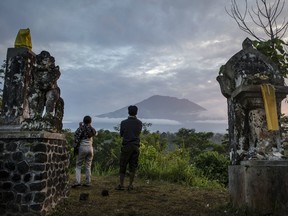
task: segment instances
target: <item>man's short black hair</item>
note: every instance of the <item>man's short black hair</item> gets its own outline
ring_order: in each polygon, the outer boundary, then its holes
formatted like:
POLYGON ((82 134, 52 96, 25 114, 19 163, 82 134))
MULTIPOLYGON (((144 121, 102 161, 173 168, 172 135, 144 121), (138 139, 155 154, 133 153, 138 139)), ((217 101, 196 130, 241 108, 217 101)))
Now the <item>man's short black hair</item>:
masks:
POLYGON ((128 114, 131 116, 136 116, 138 111, 138 110, 137 106, 133 105, 130 105, 128 108, 128 114))
POLYGON ((92 120, 93 119, 89 116, 85 116, 83 119, 83 123, 87 125, 87 124, 91 124, 92 120))

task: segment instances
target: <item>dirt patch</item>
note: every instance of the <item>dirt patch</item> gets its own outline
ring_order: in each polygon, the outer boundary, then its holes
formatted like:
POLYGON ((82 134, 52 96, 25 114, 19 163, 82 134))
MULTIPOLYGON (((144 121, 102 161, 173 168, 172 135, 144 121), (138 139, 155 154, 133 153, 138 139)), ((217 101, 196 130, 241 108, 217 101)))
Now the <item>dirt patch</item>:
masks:
POLYGON ((206 215, 231 215, 227 209, 229 201, 229 195, 227 190, 223 189, 210 189, 196 188, 175 184, 165 182, 144 180, 137 178, 135 182, 134 190, 130 191, 127 190, 121 191, 114 190, 118 183, 118 179, 117 176, 110 176, 108 177, 93 177, 92 182, 93 186, 88 188, 84 187, 71 188, 69 197, 59 204, 55 210, 50 216, 79 216, 77 215, 86 216, 115 216, 124 216, 128 215, 131 216, 135 215, 140 216, 156 216, 163 215, 168 216, 183 215, 181 216, 195 215, 199 216, 206 215), (89 195, 87 200, 79 200, 81 193, 85 193, 89 195), (105 193, 103 197, 103 190, 105 190, 105 193), (107 191, 109 195, 107 196, 107 191))

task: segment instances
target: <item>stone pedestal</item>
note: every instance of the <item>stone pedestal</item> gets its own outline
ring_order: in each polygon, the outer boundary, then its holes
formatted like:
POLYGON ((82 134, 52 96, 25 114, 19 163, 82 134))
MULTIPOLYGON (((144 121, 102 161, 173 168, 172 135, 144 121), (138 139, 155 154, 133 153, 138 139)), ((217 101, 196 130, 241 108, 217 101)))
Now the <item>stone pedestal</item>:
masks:
POLYGON ((59 201, 68 195, 68 174, 69 156, 65 137, 63 134, 40 131, 0 131, 0 215, 44 215, 60 202, 59 201))
POLYGON ((278 215, 288 215, 288 161, 267 161, 253 160, 251 161, 242 161, 240 165, 234 165, 229 167, 229 190, 232 203, 234 207, 239 208, 245 207, 258 214, 264 215, 273 213, 278 215))

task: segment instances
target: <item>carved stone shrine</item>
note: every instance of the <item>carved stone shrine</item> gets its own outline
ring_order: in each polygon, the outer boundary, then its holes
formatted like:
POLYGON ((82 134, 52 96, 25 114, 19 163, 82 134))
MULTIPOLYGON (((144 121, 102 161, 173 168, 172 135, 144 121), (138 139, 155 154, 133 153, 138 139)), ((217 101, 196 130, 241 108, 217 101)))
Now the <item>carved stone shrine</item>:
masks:
POLYGON ((228 112, 228 126, 230 149, 230 156, 231 164, 229 167, 229 191, 233 205, 241 208, 246 207, 259 214, 267 214, 274 213, 287 214, 288 204, 288 162, 283 154, 283 145, 281 135, 280 119, 281 111, 281 101, 285 98, 288 93, 288 87, 284 85, 284 79, 276 64, 252 46, 252 41, 247 38, 243 42, 241 50, 229 59, 225 65, 221 66, 217 81, 219 82, 222 94, 227 98, 228 112))
POLYGON ((33 54, 29 28, 19 31, 15 44, 15 48, 8 48, 7 55, 3 94, 2 106, 0 118, 0 215, 28 215, 45 215, 51 211, 63 198, 67 197, 68 189, 68 179, 69 151, 65 137, 62 133, 62 122, 64 111, 64 102, 60 95, 60 89, 57 84, 60 74, 59 66, 55 66, 55 59, 46 51, 42 51, 39 55, 33 54))

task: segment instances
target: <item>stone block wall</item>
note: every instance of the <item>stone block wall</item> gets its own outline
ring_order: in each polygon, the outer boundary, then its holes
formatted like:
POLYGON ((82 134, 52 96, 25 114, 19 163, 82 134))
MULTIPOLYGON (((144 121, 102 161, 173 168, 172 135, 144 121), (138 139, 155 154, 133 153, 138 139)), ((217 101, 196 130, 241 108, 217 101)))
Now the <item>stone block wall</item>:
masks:
POLYGON ((0 131, 0 215, 30 215, 45 215, 63 199, 68 196, 68 177, 69 155, 65 138, 63 134, 40 131, 0 131))
POLYGON ((248 215, 288 215, 288 161, 286 160, 277 161, 267 160, 253 160, 249 161, 242 161, 240 165, 229 166, 229 190, 231 201, 234 207, 239 208, 245 208, 252 213, 248 215))

